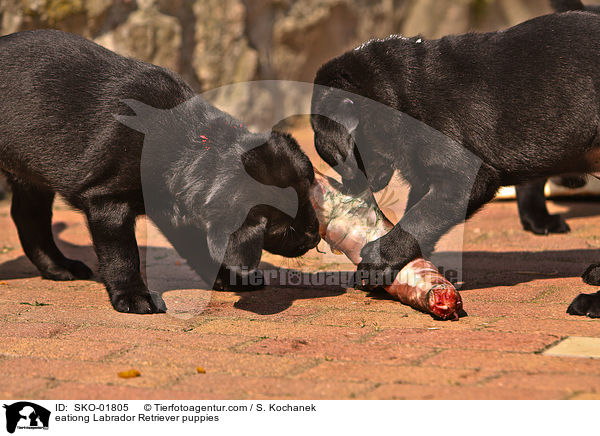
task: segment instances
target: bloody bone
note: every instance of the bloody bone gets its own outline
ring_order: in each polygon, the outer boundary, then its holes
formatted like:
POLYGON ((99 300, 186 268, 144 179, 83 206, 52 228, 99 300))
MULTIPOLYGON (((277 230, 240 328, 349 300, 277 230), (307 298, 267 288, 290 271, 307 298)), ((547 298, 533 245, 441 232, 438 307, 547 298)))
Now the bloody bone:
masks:
MULTIPOLYGON (((367 190, 356 196, 344 194, 339 183, 315 170, 315 180, 311 190, 311 201, 319 219, 321 236, 334 250, 343 252, 353 263, 357 264, 361 261, 360 252, 363 246, 387 233, 394 226, 378 207, 371 191, 367 190)), ((392 284, 384 287, 387 292, 409 306, 442 319, 458 319, 462 304, 461 296, 451 283, 443 277, 432 263, 420 257, 408 263, 397 275, 392 284)))

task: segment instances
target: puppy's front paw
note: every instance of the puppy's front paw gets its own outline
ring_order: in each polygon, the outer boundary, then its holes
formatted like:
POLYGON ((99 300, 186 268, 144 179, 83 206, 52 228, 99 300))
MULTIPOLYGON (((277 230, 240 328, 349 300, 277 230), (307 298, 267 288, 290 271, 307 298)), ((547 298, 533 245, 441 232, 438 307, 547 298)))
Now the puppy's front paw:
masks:
POLYGON ((390 285, 399 272, 401 268, 395 268, 389 265, 381 264, 367 264, 360 262, 354 275, 354 281, 351 285, 357 289, 368 291, 372 290, 376 288, 390 285))
POLYGON ((567 313, 572 315, 587 316, 591 318, 600 318, 600 292, 592 294, 579 294, 568 307, 567 313))
POLYGON ((524 230, 540 235, 547 235, 551 233, 567 233, 570 231, 570 227, 562 217, 556 213, 555 215, 549 215, 546 217, 525 217, 521 219, 524 230))
MULTIPOLYGON (((164 305, 154 301, 152 294, 147 291, 144 293, 127 293, 123 292, 111 294, 111 302, 115 310, 119 312, 126 313, 144 314, 163 313, 165 312, 164 305)), ((154 298, 160 299, 157 294, 154 298)))
POLYGON ((596 286, 600 285, 600 264, 591 264, 582 275, 582 278, 585 283, 596 286))
POLYGON ((377 240, 365 245, 361 251, 361 255, 362 261, 358 264, 354 279, 356 287, 363 289, 373 289, 380 286, 385 286, 391 284, 397 274, 404 265, 410 261, 409 259, 391 260, 381 252, 379 240, 377 240))

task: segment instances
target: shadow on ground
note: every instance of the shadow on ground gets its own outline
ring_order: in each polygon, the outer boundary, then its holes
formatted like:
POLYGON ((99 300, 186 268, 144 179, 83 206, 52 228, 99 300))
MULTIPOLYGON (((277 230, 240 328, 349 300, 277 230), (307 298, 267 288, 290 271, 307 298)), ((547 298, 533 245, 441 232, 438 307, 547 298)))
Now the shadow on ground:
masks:
POLYGON ((577 249, 573 250, 517 251, 503 252, 473 251, 463 252, 463 285, 460 290, 481 289, 502 286, 512 286, 541 279, 566 278, 580 277, 587 267, 600 259, 600 249, 577 249))
MULTIPOLYGON (((489 288, 499 286, 512 286, 540 279, 579 277, 589 264, 600 258, 600 249, 578 249, 576 250, 555 250, 534 252, 524 251, 499 252, 479 251, 471 251, 463 253, 463 284, 460 291, 489 288)), ((279 313, 289 308, 296 300, 334 297, 345 293, 346 289, 340 285, 312 285, 308 286, 280 285, 277 276, 273 282, 277 284, 257 291, 236 293, 241 298, 234 304, 236 308, 261 315, 267 315, 279 313)), ((159 274, 152 274, 161 278, 160 282, 153 278, 150 288, 161 295, 166 292, 184 289, 207 289, 206 284, 187 267, 177 271, 167 259, 173 259, 177 257, 173 248, 142 246, 140 250, 141 258, 148 260, 147 268, 159 268, 159 274)), ((92 246, 72 244, 60 238, 60 234, 67 226, 60 222, 53 225, 53 230, 58 247, 69 257, 81 260, 93 267, 96 263, 96 258, 92 246)), ((39 275, 36 269, 24 255, 0 264, 0 280, 32 278, 39 275)), ((294 270, 282 268, 263 262, 261 268, 288 274, 294 270)), ((323 271, 317 273, 301 273, 309 277, 309 283, 318 282, 315 277, 323 271)), ((373 292, 368 296, 378 299, 388 298, 385 293, 373 292)))

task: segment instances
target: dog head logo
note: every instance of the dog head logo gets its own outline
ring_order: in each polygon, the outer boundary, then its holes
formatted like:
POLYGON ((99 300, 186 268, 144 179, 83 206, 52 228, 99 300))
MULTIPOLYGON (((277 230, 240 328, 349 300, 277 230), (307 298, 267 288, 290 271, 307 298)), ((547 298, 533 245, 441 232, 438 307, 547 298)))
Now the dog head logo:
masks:
POLYGON ((6 428, 9 433, 14 433, 16 429, 48 429, 50 416, 51 412, 43 407, 31 402, 18 402, 11 405, 2 405, 6 410, 6 428))
MULTIPOLYGON (((214 283, 222 263, 232 266, 253 264, 256 257, 260 258, 263 246, 263 237, 267 223, 278 222, 264 218, 271 212, 256 212, 254 219, 242 233, 236 233, 246 221, 251 210, 258 206, 267 206, 293 218, 299 213, 299 196, 293 186, 277 186, 279 182, 271 184, 261 183, 254 173, 248 172, 250 166, 258 175, 266 173, 269 169, 254 164, 257 159, 254 153, 267 143, 274 150, 286 149, 277 140, 286 141, 285 137, 272 132, 252 134, 239 121, 211 106, 199 95, 171 109, 157 109, 136 100, 122 100, 136 115, 114 115, 118 122, 145 135, 141 165, 141 174, 145 212, 152 219, 161 219, 165 203, 172 193, 177 214, 168 224, 179 228, 178 251, 187 253, 186 260, 210 284, 214 283), (202 236, 196 229, 202 229, 202 236)), ((274 171, 284 165, 280 163, 269 170, 274 171)))

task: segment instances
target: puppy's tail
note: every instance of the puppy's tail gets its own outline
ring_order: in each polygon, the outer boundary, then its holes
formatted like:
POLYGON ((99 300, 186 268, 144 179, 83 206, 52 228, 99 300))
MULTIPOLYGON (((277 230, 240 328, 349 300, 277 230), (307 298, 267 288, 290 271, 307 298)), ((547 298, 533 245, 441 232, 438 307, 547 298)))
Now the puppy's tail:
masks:
POLYGON ((580 10, 584 10, 586 9, 583 3, 579 0, 550 0, 551 7, 557 12, 575 11, 580 10))

